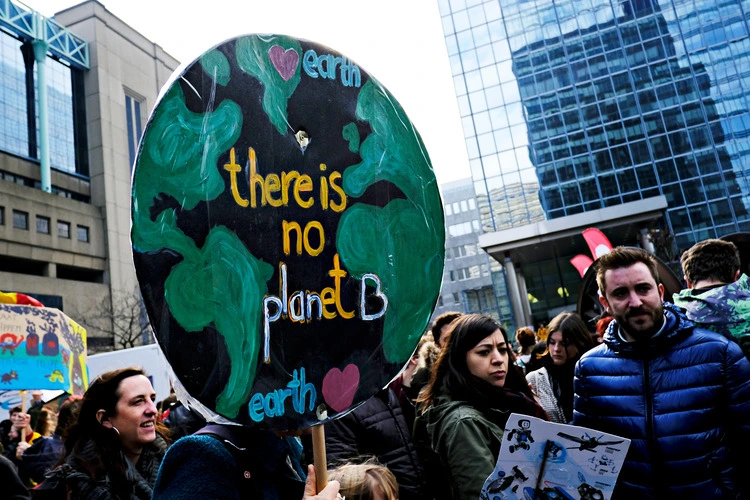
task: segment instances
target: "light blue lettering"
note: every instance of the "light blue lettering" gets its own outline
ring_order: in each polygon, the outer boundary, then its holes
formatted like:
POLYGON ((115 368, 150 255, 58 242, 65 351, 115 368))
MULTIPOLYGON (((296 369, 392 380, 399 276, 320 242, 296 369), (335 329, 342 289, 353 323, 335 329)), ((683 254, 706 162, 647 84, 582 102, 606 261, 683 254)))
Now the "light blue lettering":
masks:
POLYGON ((351 64, 350 65, 351 76, 354 81, 352 82, 350 79, 348 87, 349 86, 353 86, 359 88, 361 84, 361 79, 360 72, 359 68, 355 65, 351 64))
POLYGON ((263 301, 264 315, 264 363, 270 363, 270 323, 278 320, 281 316, 283 308, 283 304, 280 298, 273 296, 266 296, 263 301), (276 305, 276 311, 274 314, 270 314, 270 305, 272 304, 276 305))
POLYGON ((292 321, 304 322, 306 318, 304 314, 304 292, 300 290, 292 294, 289 301, 289 316, 292 321))
POLYGON ((283 415, 284 409, 279 407, 279 403, 277 395, 275 391, 266 394, 264 401, 264 412, 270 417, 280 416, 283 415))
POLYGON ((313 411, 315 405, 315 401, 317 397, 316 391, 314 385, 311 383, 305 383, 305 369, 301 367, 300 372, 300 377, 299 384, 301 389, 297 391, 299 399, 299 404, 301 409, 303 410, 298 413, 304 413, 304 409, 305 395, 310 393, 309 407, 309 411, 313 411))
POLYGON ((304 412, 304 408, 300 407, 299 403, 298 398, 294 396, 297 392, 300 385, 298 377, 298 373, 296 369, 293 372, 293 379, 286 386, 292 390, 292 400, 293 408, 297 413, 301 414, 304 412))
POLYGON ((337 79, 337 66, 339 69, 339 77, 343 85, 347 87, 353 86, 359 88, 361 85, 361 74, 359 68, 348 59, 328 54, 324 54, 318 55, 313 49, 309 49, 303 56, 303 69, 307 75, 313 78, 321 77, 327 79, 337 79))
POLYGON ((319 56, 317 60, 317 66, 321 76, 327 79, 332 79, 336 77, 334 72, 332 76, 329 72, 330 66, 330 55, 326 54, 319 56))
POLYGON ((261 422, 264 416, 263 413, 263 395, 256 393, 252 397, 248 406, 250 416, 253 421, 257 422, 261 422))
POLYGON ((286 400, 290 399, 295 412, 302 414, 306 411, 313 411, 317 397, 317 392, 314 385, 305 381, 305 368, 300 368, 299 373, 295 368, 292 379, 287 384, 287 388, 277 389, 264 395, 257 393, 252 396, 248 405, 248 411, 252 420, 256 422, 260 422, 265 418, 271 418, 285 415, 286 400), (306 410, 305 402, 309 394, 309 403, 306 410))
POLYGON ((307 319, 308 321, 312 319, 312 312, 313 302, 316 302, 318 307, 317 319, 322 319, 322 301, 320 297, 317 293, 311 292, 307 296, 307 319))
POLYGON ((284 413, 285 405, 285 399, 291 396, 292 392, 289 388, 282 389, 276 389, 276 395, 279 406, 281 410, 281 415, 285 414, 284 413))
POLYGON ((307 75, 313 78, 318 78, 318 74, 316 71, 316 63, 317 55, 314 50, 310 49, 311 50, 306 51, 303 57, 303 68, 307 75))
POLYGON ((385 314, 388 306, 388 298, 381 290, 381 283, 377 275, 370 273, 363 274, 361 279, 360 302, 360 316, 363 320, 370 321, 380 318, 385 314), (378 312, 371 314, 367 314, 366 309, 366 281, 369 280, 374 281, 376 289, 374 295, 382 301, 382 307, 378 312))

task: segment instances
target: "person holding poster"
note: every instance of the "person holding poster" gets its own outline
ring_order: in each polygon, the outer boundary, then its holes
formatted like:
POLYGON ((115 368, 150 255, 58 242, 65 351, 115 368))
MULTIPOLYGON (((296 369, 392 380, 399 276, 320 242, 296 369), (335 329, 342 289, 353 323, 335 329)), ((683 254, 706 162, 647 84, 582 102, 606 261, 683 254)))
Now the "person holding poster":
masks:
POLYGON ((441 343, 443 347, 434 367, 430 381, 417 401, 421 404, 415 424, 415 441, 423 456, 429 482, 437 499, 478 499, 487 476, 492 473, 500 450, 505 424, 511 412, 547 419, 544 411, 536 404, 520 369, 513 364, 514 358, 505 330, 492 318, 478 314, 462 315, 454 321, 451 329, 441 343))
POLYGON ((573 411, 573 378, 575 365, 581 355, 595 346, 593 339, 582 319, 576 313, 568 312, 563 312, 554 317, 548 326, 547 350, 543 359, 545 366, 537 370, 528 373, 526 377, 537 400, 553 422, 566 424, 572 421, 573 411))
POLYGON ((598 259, 597 279, 601 304, 615 317, 604 336, 604 343, 586 353, 578 362, 575 372, 574 424, 631 439, 631 444, 612 498, 659 498, 704 499, 747 498, 750 493, 745 467, 740 465, 750 443, 750 364, 737 344, 714 332, 697 327, 673 304, 663 302, 664 288, 659 281, 656 257, 641 249, 618 247, 598 259))
MULTIPOLYGON (((21 458, 24 451, 42 437, 40 433, 34 431, 31 426, 31 418, 29 414, 24 412, 21 407, 16 407, 10 410, 10 418, 12 426, 9 432, 10 440, 8 445, 4 452, 4 456, 7 458, 18 468, 21 464, 21 458), (23 431, 25 431, 25 439, 22 440, 23 431)), ((19 475, 25 484, 29 484, 29 480, 23 470, 19 470, 19 475)))
POLYGON ((132 237, 134 264, 146 308, 160 346, 191 407, 216 426, 209 434, 183 438, 167 453, 155 489, 155 498, 272 498, 310 498, 295 444, 276 433, 314 428, 345 415, 384 388, 408 362, 437 302, 444 267, 445 237, 443 206, 431 162, 419 135, 392 94, 352 60, 330 48, 288 35, 244 34, 222 42, 174 72, 163 88, 143 133, 133 174, 132 237))

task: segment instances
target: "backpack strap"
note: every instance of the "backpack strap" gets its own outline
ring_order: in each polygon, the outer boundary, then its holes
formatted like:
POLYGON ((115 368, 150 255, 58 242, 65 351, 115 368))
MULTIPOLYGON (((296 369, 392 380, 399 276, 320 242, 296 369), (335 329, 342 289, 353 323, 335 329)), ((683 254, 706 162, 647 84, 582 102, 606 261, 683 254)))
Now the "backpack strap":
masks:
POLYGON ((215 424, 208 424, 193 435, 208 435, 220 441, 234 458, 238 469, 233 473, 240 497, 244 499, 267 498, 301 498, 304 488, 304 478, 300 478, 290 464, 288 444, 284 443, 282 448, 276 437, 266 431, 239 426, 215 424))
POLYGON ((221 442, 234 459, 237 465, 237 470, 233 472, 234 479, 240 494, 240 498, 256 498, 256 495, 262 492, 262 487, 260 483, 260 477, 258 464, 253 460, 253 455, 249 452, 247 448, 241 447, 240 444, 252 445, 252 443, 244 443, 236 431, 231 426, 216 424, 209 424, 194 433, 193 435, 204 435, 209 436, 221 442))

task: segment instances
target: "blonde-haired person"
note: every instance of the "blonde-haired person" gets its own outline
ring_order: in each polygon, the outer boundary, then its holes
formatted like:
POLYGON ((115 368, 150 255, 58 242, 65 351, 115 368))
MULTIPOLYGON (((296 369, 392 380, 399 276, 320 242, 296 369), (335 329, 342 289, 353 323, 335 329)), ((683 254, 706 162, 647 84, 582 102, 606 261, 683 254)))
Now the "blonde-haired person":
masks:
POLYGON ((398 484, 395 477, 391 471, 373 460, 358 464, 348 463, 328 472, 329 479, 338 481, 340 485, 339 494, 347 500, 398 500, 398 484))

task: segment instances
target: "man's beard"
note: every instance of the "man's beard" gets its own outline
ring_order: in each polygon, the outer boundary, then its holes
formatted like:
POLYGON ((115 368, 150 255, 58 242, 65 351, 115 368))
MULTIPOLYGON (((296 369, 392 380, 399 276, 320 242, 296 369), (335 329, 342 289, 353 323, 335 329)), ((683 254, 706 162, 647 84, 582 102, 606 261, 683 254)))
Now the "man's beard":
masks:
POLYGON ((616 317, 617 323, 626 333, 636 341, 648 339, 654 336, 661 328, 664 322, 663 307, 652 310, 641 308, 627 310, 624 316, 616 317), (652 325, 646 328, 642 325, 630 323, 630 319, 636 317, 641 317, 644 313, 651 319, 652 325))

